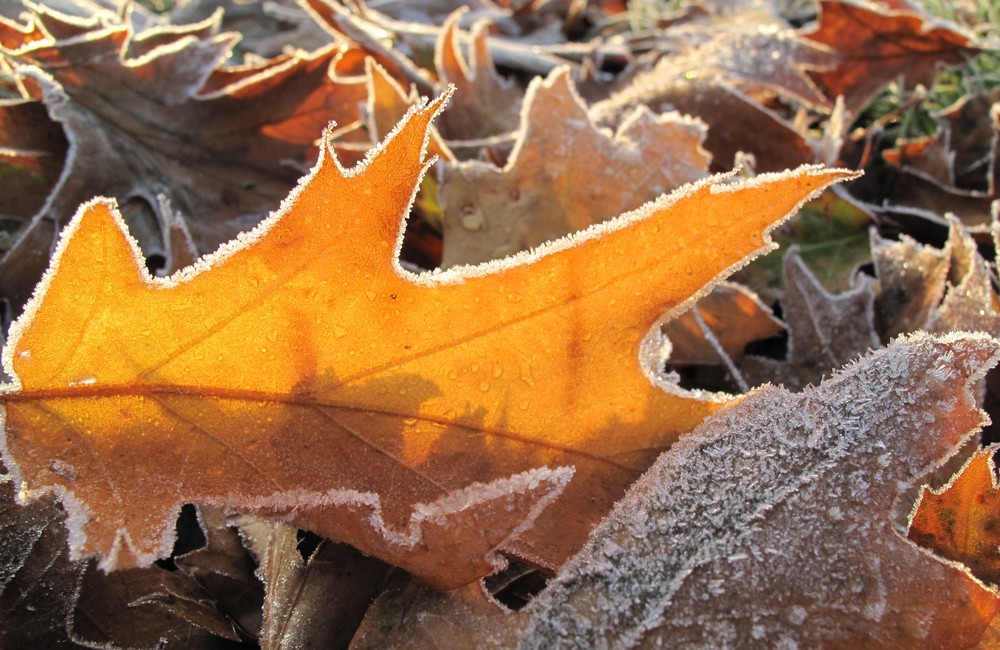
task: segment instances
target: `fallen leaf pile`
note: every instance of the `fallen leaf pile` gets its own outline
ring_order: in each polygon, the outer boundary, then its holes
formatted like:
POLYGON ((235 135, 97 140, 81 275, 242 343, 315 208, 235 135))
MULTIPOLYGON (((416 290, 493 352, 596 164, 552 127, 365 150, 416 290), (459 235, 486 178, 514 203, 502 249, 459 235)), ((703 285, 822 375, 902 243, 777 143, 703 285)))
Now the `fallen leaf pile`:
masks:
POLYGON ((1000 413, 998 286, 996 184, 998 91, 985 88, 939 113, 939 131, 876 149, 880 125, 869 113, 885 92, 920 92, 944 71, 990 50, 989 42, 912 4, 823 0, 802 15, 779 2, 682 3, 676 12, 645 13, 639 2, 507 3, 182 2, 166 7, 60 0, 0 8, 0 298, 3 308, 3 500, 0 506, 0 645, 7 647, 533 647, 760 646, 995 647, 1000 628, 997 480, 988 414, 1000 413))

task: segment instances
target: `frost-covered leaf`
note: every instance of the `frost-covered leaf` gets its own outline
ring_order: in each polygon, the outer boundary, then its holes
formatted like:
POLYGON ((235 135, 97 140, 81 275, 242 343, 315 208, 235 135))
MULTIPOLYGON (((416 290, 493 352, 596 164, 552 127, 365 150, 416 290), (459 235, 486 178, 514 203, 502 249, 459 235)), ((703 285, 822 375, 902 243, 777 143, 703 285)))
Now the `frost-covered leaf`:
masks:
POLYGON ((930 246, 923 245, 904 235, 897 241, 885 239, 873 232, 871 245, 874 268, 879 281, 879 289, 876 305, 876 319, 879 331, 887 338, 923 329, 930 315, 943 298, 948 277, 951 257, 946 251, 930 246))
POLYGON ((878 319, 883 338, 920 329, 940 333, 957 330, 986 331, 995 336, 1000 335, 1000 303, 993 285, 992 274, 971 236, 954 218, 949 218, 949 236, 944 249, 921 245, 906 236, 896 243, 873 236, 873 257, 880 287, 877 302, 878 319))
POLYGON ((936 338, 917 333, 842 370, 821 385, 796 395, 772 386, 760 388, 707 421, 663 455, 593 533, 585 549, 565 565, 547 589, 527 607, 529 618, 521 648, 584 647, 963 647, 975 644, 1000 606, 1000 600, 968 574, 936 558, 904 538, 909 491, 943 458, 954 453, 983 420, 969 387, 1000 357, 998 342, 984 335, 966 334, 936 338))
POLYGON ((308 163, 314 152, 314 142, 331 118, 344 125, 358 119, 357 97, 365 97, 364 84, 333 83, 326 74, 335 49, 288 54, 253 66, 219 68, 239 35, 217 33, 218 16, 193 25, 155 28, 136 33, 126 20, 106 18, 83 21, 36 7, 23 28, 45 35, 41 38, 2 40, 22 27, 7 25, 0 32, 3 53, 17 66, 17 73, 40 88, 41 100, 52 119, 63 128, 70 145, 57 184, 0 263, 0 290, 18 312, 45 268, 59 232, 81 203, 100 193, 118 198, 146 253, 170 256, 167 217, 161 211, 161 196, 188 220, 187 225, 201 252, 206 252, 262 219, 288 193, 300 173, 288 162, 308 163))
POLYGON ((674 113, 656 116, 644 108, 634 110, 615 134, 598 130, 575 89, 568 69, 560 68, 543 80, 535 79, 526 93, 523 119, 514 150, 504 169, 477 160, 441 165, 438 198, 443 209, 444 241, 443 265, 476 264, 520 252, 634 209, 661 194, 708 175, 709 156, 700 146, 705 134, 703 125, 674 113))
MULTIPOLYGON (((420 105, 420 97, 415 88, 411 86, 408 92, 383 68, 374 59, 365 58, 368 96, 366 107, 367 125, 372 147, 376 145, 391 132, 412 106, 420 105)), ((446 161, 453 161, 455 157, 432 124, 429 131, 428 153, 446 161)))
POLYGON ((818 384, 822 378, 871 349, 882 347, 875 328, 874 317, 875 295, 870 277, 860 274, 856 276, 856 286, 840 294, 832 294, 824 288, 798 255, 796 249, 792 249, 785 257, 784 288, 781 301, 782 315, 788 330, 788 351, 786 360, 776 360, 748 355, 744 360, 741 369, 748 382, 754 385, 767 382, 779 383, 794 391, 810 384, 818 384))
POLYGON ((52 268, 4 348, 5 367, 15 379, 2 393, 6 408, 4 459, 23 486, 25 501, 55 489, 69 510, 74 554, 99 556, 104 569, 146 565, 170 552, 175 514, 182 503, 209 504, 288 521, 408 569, 439 588, 461 585, 495 568, 494 549, 503 544, 544 565, 556 565, 576 549, 592 526, 659 453, 718 407, 724 397, 681 392, 660 374, 663 348, 650 328, 764 246, 767 230, 823 187, 853 174, 813 167, 738 183, 728 178, 706 179, 601 226, 533 252, 490 265, 416 277, 400 269, 396 255, 401 226, 423 172, 427 127, 444 100, 412 112, 363 167, 345 173, 323 142, 321 161, 275 217, 192 268, 164 281, 150 278, 112 203, 100 199, 83 206, 64 233, 52 268))
POLYGON ((181 574, 168 571, 156 566, 105 574, 91 562, 80 584, 80 592, 72 616, 72 640, 90 647, 119 648, 156 648, 182 644, 186 648, 210 650, 238 647, 240 637, 234 624, 218 607, 211 595, 196 582, 181 574))
POLYGON ((791 168, 816 161, 816 154, 812 142, 793 124, 772 109, 763 105, 730 84, 711 79, 661 76, 654 72, 638 76, 625 88, 592 107, 592 116, 601 125, 618 124, 629 111, 644 105, 654 112, 678 111, 701 120, 709 128, 703 145, 710 153, 717 169, 729 169, 740 152, 752 154, 758 171, 769 172, 791 168))

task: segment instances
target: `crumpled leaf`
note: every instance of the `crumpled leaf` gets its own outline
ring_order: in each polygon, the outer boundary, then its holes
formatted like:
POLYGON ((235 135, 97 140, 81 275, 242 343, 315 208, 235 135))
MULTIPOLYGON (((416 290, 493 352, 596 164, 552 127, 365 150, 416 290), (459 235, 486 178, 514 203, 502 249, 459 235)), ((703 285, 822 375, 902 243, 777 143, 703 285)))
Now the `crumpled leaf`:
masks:
POLYGON ((861 274, 855 275, 855 287, 838 294, 832 294, 824 288, 793 248, 785 257, 785 284, 781 302, 783 319, 788 328, 788 351, 786 360, 776 360, 751 355, 744 359, 740 369, 751 386, 766 382, 780 383, 790 390, 799 390, 810 384, 818 384, 823 377, 869 350, 881 347, 881 341, 875 329, 874 314, 875 291, 870 277, 861 274))
POLYGON ((950 483, 935 491, 925 486, 912 515, 908 535, 910 539, 944 557, 965 564, 978 579, 996 585, 1000 584, 1000 493, 997 486, 996 469, 992 459, 994 450, 986 449, 975 453, 950 483))
POLYGON ((383 577, 391 567, 373 558, 364 556, 349 546, 321 541, 306 559, 301 555, 297 530, 285 524, 265 521, 251 516, 239 516, 236 520, 249 546, 258 558, 260 579, 264 584, 266 594, 260 638, 261 646, 269 649, 326 648, 347 647, 370 602, 377 594, 383 577))
POLYGON ((611 222, 502 263, 418 277, 403 271, 395 260, 399 232, 422 173, 427 127, 443 99, 409 116, 363 168, 344 173, 323 142, 323 158, 275 217, 193 268, 165 281, 151 279, 111 202, 98 199, 82 207, 65 233, 50 271, 4 348, 4 365, 15 380, 2 392, 6 408, 4 459, 23 486, 24 501, 56 489, 70 513, 73 555, 97 555, 105 569, 147 565, 170 550, 173 520, 181 503, 207 504, 282 519, 398 564, 439 588, 455 587, 494 570, 493 548, 505 544, 545 566, 561 562, 657 454, 719 406, 721 396, 684 393, 660 376, 662 349, 651 329, 666 309, 677 309, 766 244, 765 231, 813 194, 852 173, 811 167, 738 184, 710 178, 611 222))
POLYGON ((858 0, 820 0, 820 17, 817 27, 803 37, 830 48, 835 56, 834 61, 813 73, 813 78, 828 97, 843 96, 847 113, 855 115, 890 82, 900 79, 904 88, 912 88, 918 84, 930 86, 939 68, 946 65, 958 65, 979 51, 971 36, 956 26, 933 19, 912 7, 887 8, 858 0))
POLYGON ((938 560, 906 539, 899 511, 907 506, 906 493, 943 457, 953 453, 983 421, 969 386, 1000 358, 998 342, 983 334, 960 334, 937 338, 918 334, 899 340, 798 395, 770 386, 762 387, 709 420, 665 452, 594 532, 584 550, 564 566, 549 587, 525 609, 530 617, 520 647, 768 647, 963 647, 975 644, 999 607, 1000 600, 965 572, 938 560))
POLYGON ((897 242, 887 241, 873 234, 872 252, 880 287, 876 307, 883 338, 920 329, 938 333, 959 330, 981 330, 1000 336, 1000 302, 993 288, 992 275, 972 238, 956 219, 949 218, 949 237, 943 250, 919 244, 906 236, 897 242))
POLYGON ((441 164, 438 197, 443 210, 444 244, 443 267, 480 263, 529 249, 636 208, 659 195, 707 175, 709 156, 701 147, 705 127, 674 112, 658 116, 643 108, 635 109, 613 136, 596 128, 574 88, 568 68, 561 68, 542 80, 533 81, 526 94, 523 120, 514 151, 503 170, 478 160, 441 164))
MULTIPOLYGON (((148 253, 169 245, 160 196, 188 220, 188 226, 202 253, 262 219, 292 187, 299 173, 286 162, 309 160, 321 129, 332 119, 342 124, 357 120, 358 107, 351 85, 330 82, 326 70, 336 52, 332 47, 309 54, 288 54, 252 67, 218 68, 239 36, 217 33, 218 16, 195 25, 157 28, 135 34, 127 22, 87 23, 36 7, 28 20, 31 29, 47 36, 26 43, 1 41, 4 53, 18 66, 17 72, 38 85, 48 114, 63 127, 70 146, 57 186, 0 263, 0 289, 17 312, 44 271, 57 235, 81 203, 100 193, 117 197, 128 210, 137 233, 150 232, 143 242, 148 253)), ((357 85, 359 98, 365 95, 363 79, 357 85)), ((19 29, 8 25, 0 35, 19 29)))

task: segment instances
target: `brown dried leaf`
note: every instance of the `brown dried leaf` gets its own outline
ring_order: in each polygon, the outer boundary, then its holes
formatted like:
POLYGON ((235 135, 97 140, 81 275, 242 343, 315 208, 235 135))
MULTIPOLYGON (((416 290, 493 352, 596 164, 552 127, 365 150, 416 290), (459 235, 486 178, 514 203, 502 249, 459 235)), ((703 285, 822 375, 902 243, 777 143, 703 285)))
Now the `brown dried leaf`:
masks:
POLYGON ((231 647, 226 641, 236 643, 241 639, 232 620, 219 610, 213 598, 194 580, 155 566, 142 569, 133 569, 106 574, 91 563, 80 584, 80 594, 72 615, 72 630, 74 640, 92 647, 131 648, 153 648, 176 644, 187 648, 208 650, 231 647))
POLYGON ((777 171, 815 161, 816 155, 813 145, 795 126, 776 113, 727 83, 686 77, 663 77, 652 73, 637 78, 627 88, 592 106, 592 115, 599 124, 616 124, 628 111, 640 106, 647 106, 655 112, 675 110, 699 119, 709 127, 703 146, 711 153, 715 170, 728 170, 740 152, 753 154, 755 169, 764 172, 777 171))
POLYGON ((37 9, 27 23, 48 34, 71 34, 73 38, 47 37, 24 44, 4 42, 3 49, 24 75, 38 83, 48 114, 62 126, 70 143, 66 163, 53 193, 20 234, 18 241, 0 264, 2 291, 18 311, 46 266, 58 232, 80 205, 98 193, 119 197, 125 206, 136 202, 139 213, 153 215, 148 251, 164 245, 167 218, 159 212, 161 194, 186 218, 191 233, 203 253, 260 220, 293 188, 299 172, 285 161, 304 161, 314 154, 314 141, 331 118, 346 124, 357 119, 357 98, 365 95, 364 85, 336 84, 327 79, 327 67, 335 53, 331 47, 308 55, 300 52, 236 70, 216 68, 238 38, 232 34, 217 34, 217 19, 178 28, 163 27, 135 34, 127 22, 88 26, 65 16, 37 9))
POLYGON ((734 361, 742 358, 746 345, 752 341, 775 336, 785 329, 784 324, 775 317, 770 309, 761 303, 756 294, 741 285, 723 282, 701 299, 689 310, 664 325, 662 331, 673 347, 668 361, 673 365, 720 364, 724 361, 715 345, 706 339, 703 329, 693 312, 697 310, 701 319, 725 354, 734 361))
POLYGON ((900 334, 913 332, 922 328, 943 297, 949 273, 950 257, 946 252, 931 246, 922 245, 904 235, 897 241, 885 239, 873 232, 871 246, 872 256, 876 274, 879 280, 879 288, 876 300, 876 319, 878 330, 886 341, 900 334))
POLYGON ((285 524, 265 521, 251 516, 240 516, 235 519, 259 563, 258 573, 265 588, 265 596, 260 644, 269 650, 308 648, 338 648, 347 646, 390 567, 377 559, 365 556, 350 546, 321 540, 306 560, 302 558, 297 530, 285 524))
POLYGON ((803 37, 830 48, 835 56, 831 64, 813 73, 813 77, 828 97, 843 96, 848 113, 854 115, 889 83, 899 78, 906 89, 920 84, 930 86, 940 66, 958 65, 979 51, 972 38, 957 27, 932 19, 923 12, 910 7, 889 9, 857 0, 820 0, 821 11, 818 26, 803 37))
POLYGON ((635 109, 613 136, 596 128, 574 88, 568 69, 561 68, 544 80, 536 79, 527 90, 521 127, 513 154, 503 170, 479 161, 445 164, 440 167, 439 200, 443 209, 444 245, 443 267, 479 263, 528 249, 608 219, 640 205, 683 184, 706 176, 709 158, 700 145, 705 133, 701 124, 673 113, 655 116, 646 109, 635 109))
POLYGON ((8 479, 0 483, 0 594, 0 648, 56 648, 70 645, 69 619, 77 596, 80 577, 85 567, 84 562, 71 562, 66 544, 65 514, 52 496, 26 506, 15 503, 13 482, 8 479))
POLYGON ((445 593, 433 590, 417 581, 410 581, 403 585, 387 589, 373 603, 351 643, 353 650, 372 649, 422 650, 426 648, 514 648, 517 642, 517 632, 521 624, 519 618, 490 599, 478 583, 445 593))

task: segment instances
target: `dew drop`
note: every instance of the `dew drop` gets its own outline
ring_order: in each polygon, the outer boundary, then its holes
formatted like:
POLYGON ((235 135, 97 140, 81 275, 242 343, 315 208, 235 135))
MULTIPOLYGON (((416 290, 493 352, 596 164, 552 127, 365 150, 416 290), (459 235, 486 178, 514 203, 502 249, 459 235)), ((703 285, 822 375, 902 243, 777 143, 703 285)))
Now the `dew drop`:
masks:
POLYGON ((347 335, 347 330, 339 325, 334 325, 333 331, 336 338, 342 338, 347 335))
POLYGON ((494 367, 493 372, 493 377, 496 378, 500 378, 503 374, 503 368, 499 365, 494 367))
POLYGON ((462 227, 470 231, 479 231, 483 229, 485 225, 485 220, 482 214, 477 211, 476 213, 464 215, 459 219, 462 227))
POLYGON ((491 386, 489 381, 483 381, 479 384, 478 388, 483 392, 487 392, 489 391, 491 386))

